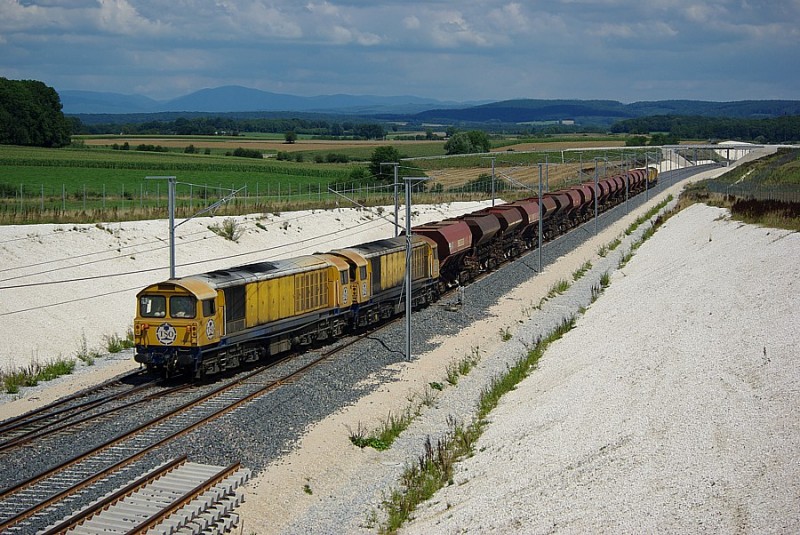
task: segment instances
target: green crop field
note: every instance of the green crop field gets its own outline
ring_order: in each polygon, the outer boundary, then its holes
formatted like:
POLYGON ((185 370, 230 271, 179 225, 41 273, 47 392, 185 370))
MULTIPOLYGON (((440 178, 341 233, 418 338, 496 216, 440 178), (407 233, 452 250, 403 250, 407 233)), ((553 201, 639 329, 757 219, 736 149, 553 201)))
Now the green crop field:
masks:
MULTIPOLYGON (((178 182, 177 195, 181 203, 194 207, 213 202, 233 190, 241 190, 243 195, 254 198, 250 203, 279 200, 293 194, 318 194, 334 184, 346 184, 354 167, 360 164, 329 164, 303 163, 225 156, 221 154, 185 154, 177 152, 145 152, 92 147, 55 149, 3 146, 0 150, 0 222, 40 222, 44 220, 59 221, 75 210, 86 212, 104 209, 131 210, 166 206, 167 182, 163 180, 148 180, 149 176, 175 176, 178 182)), ((149 217, 148 213, 120 215, 116 217, 149 217)))
MULTIPOLYGON (((71 147, 59 149, 0 146, 0 224, 85 222, 165 217, 167 202, 167 181, 146 178, 176 176, 176 213, 185 218, 237 190, 237 195, 220 209, 221 213, 240 213, 247 210, 278 211, 307 207, 333 205, 338 201, 352 204, 351 197, 368 204, 386 202, 390 194, 385 184, 375 184, 366 171, 366 166, 377 146, 393 145, 406 160, 401 165, 419 168, 420 176, 433 171, 449 192, 455 192, 458 199, 480 196, 469 184, 476 177, 458 170, 484 171, 491 168, 491 158, 485 156, 444 157, 444 141, 394 141, 321 140, 302 137, 288 145, 279 134, 238 136, 78 136, 71 147), (237 157, 230 155, 237 147, 263 154, 263 158, 237 157), (136 150, 141 145, 150 146, 151 150, 136 150), (332 188, 345 196, 330 193, 332 188)), ((581 141, 543 140, 541 146, 529 140, 513 147, 508 140, 499 140, 505 150, 493 154, 497 166, 533 166, 544 162, 557 163, 564 157, 561 148, 581 146, 581 141)), ((604 140, 581 140, 587 145, 584 153, 566 152, 566 158, 574 163, 580 158, 590 166, 592 158, 612 157, 607 151, 591 149, 608 142, 604 140)))

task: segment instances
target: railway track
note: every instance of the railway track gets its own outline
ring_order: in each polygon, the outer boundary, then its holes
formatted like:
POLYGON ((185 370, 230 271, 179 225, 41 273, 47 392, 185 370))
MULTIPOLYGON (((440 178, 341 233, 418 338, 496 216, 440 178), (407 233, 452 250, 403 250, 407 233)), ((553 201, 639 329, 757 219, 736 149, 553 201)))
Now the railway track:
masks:
POLYGON ((44 518, 52 518, 58 508, 62 511, 72 503, 84 502, 86 491, 97 484, 118 479, 121 473, 140 473, 147 470, 148 457, 157 449, 194 430, 235 410, 282 385, 296 380, 309 370, 371 333, 365 334, 346 340, 323 352, 306 352, 308 361, 296 366, 287 373, 272 373, 278 364, 296 363, 297 356, 288 356, 267 367, 248 372, 228 383, 214 389, 105 442, 28 479, 0 492, 0 532, 23 532, 37 524, 44 518))
POLYGON ((239 463, 224 467, 189 462, 184 456, 156 468, 140 478, 45 530, 43 535, 53 535, 65 533, 82 533, 86 534, 143 532, 165 523, 163 532, 190 533, 200 533, 212 526, 220 525, 224 532, 238 524, 238 518, 233 512, 244 498, 235 491, 250 478, 250 470, 240 468, 239 463))
POLYGON ((43 416, 35 416, 28 420, 24 420, 9 428, 7 432, 0 431, 0 454, 7 455, 35 442, 40 443, 45 439, 55 436, 70 434, 74 436, 91 426, 112 419, 118 412, 133 410, 137 407, 155 399, 159 399, 192 388, 190 384, 179 385, 142 396, 136 395, 152 388, 156 382, 140 385, 124 392, 120 392, 101 399, 62 409, 56 414, 50 414, 43 416), (114 402, 118 402, 111 406, 104 406, 114 402))
POLYGON ((57 422, 65 421, 76 415, 93 409, 134 394, 152 386, 155 381, 147 377, 143 372, 137 371, 104 382, 92 387, 62 398, 54 402, 16 417, 0 422, 0 451, 4 443, 10 442, 19 437, 45 429, 57 422))

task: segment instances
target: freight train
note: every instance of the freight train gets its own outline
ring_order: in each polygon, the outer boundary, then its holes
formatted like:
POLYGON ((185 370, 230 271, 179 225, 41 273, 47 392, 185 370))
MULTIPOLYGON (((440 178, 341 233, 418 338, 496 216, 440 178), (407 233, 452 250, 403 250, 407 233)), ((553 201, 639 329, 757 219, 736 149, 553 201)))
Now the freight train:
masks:
MULTIPOLYGON (((321 253, 280 260, 259 262, 160 282, 146 287, 137 294, 137 308, 134 323, 135 360, 150 370, 164 375, 185 374, 198 378, 296 348, 322 342, 381 322, 403 312, 405 304, 402 298, 406 261, 406 236, 400 236, 321 253)), ((537 246, 540 215, 545 241, 592 218, 596 199, 599 210, 605 210, 625 199, 626 179, 631 197, 656 183, 659 173, 650 166, 600 180, 597 185, 589 182, 543 195, 502 204, 450 219, 412 228, 411 246, 412 307, 419 308, 437 300, 449 287, 465 284, 480 274, 537 246)))

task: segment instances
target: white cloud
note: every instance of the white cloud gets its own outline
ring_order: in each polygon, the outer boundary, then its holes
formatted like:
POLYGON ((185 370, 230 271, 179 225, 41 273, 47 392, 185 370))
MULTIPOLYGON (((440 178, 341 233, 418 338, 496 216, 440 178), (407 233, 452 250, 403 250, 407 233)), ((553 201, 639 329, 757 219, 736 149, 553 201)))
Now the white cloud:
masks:
POLYGON ((266 6, 259 2, 253 2, 247 5, 246 9, 240 12, 241 17, 237 20, 243 27, 257 31, 259 35, 270 37, 275 37, 289 39, 299 38, 305 35, 300 25, 292 19, 293 18, 280 10, 271 6, 266 6))
POLYGON ((126 0, 98 0, 99 9, 95 9, 90 12, 99 30, 113 34, 139 35, 144 34, 156 34, 166 29, 165 25, 157 20, 149 20, 141 16, 136 9, 126 0))
POLYGON ((484 46, 488 43, 486 37, 464 18, 463 14, 459 12, 447 10, 429 13, 427 19, 427 31, 432 43, 439 47, 450 48, 468 44, 480 46, 484 46))
POLYGON ((403 18, 403 25, 406 29, 411 30, 415 30, 421 28, 421 24, 420 19, 413 15, 403 18))
POLYGON ((306 4, 306 8, 309 12, 327 17, 339 17, 341 12, 339 8, 326 1, 321 3, 316 3, 310 2, 306 4))
POLYGON ((527 15, 519 3, 513 2, 491 10, 490 9, 488 18, 495 27, 500 31, 504 31, 523 32, 528 29, 530 23, 527 15))
POLYGON ((650 39, 657 37, 673 37, 679 33, 666 22, 656 21, 658 22, 647 22, 623 24, 617 24, 605 23, 601 24, 596 28, 590 30, 590 34, 605 38, 640 39, 645 36, 650 39))
POLYGON ((706 3, 701 3, 688 6, 683 11, 687 19, 692 22, 699 23, 706 23, 714 19, 717 19, 725 15, 725 10, 723 6, 706 3))

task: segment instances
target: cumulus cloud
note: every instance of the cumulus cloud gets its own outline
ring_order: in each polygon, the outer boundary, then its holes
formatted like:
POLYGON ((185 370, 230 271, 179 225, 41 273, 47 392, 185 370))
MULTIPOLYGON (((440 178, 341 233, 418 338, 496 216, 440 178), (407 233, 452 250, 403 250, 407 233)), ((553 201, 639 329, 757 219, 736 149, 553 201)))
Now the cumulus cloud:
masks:
POLYGON ((411 30, 415 30, 420 28, 421 24, 420 19, 415 16, 410 16, 403 18, 403 25, 406 29, 411 30))
POLYGON ((159 20, 149 20, 141 16, 136 9, 126 0, 98 0, 99 9, 89 10, 98 30, 116 34, 126 34, 130 35, 158 33, 166 27, 159 20))
POLYGON ((522 32, 529 28, 530 21, 527 14, 520 3, 513 2, 490 10, 488 16, 489 21, 500 31, 516 32, 522 32))

